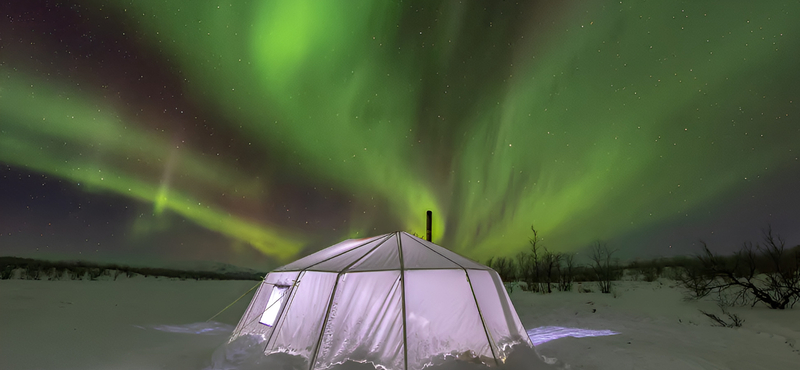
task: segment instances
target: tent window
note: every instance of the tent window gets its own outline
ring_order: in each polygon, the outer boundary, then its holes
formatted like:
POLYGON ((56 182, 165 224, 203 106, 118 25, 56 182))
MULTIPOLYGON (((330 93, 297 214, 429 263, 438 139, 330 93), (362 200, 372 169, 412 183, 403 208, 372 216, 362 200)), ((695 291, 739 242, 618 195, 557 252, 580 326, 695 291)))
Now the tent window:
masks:
POLYGON ((267 306, 259 322, 268 326, 273 326, 284 302, 289 288, 288 286, 274 286, 270 295, 267 306))

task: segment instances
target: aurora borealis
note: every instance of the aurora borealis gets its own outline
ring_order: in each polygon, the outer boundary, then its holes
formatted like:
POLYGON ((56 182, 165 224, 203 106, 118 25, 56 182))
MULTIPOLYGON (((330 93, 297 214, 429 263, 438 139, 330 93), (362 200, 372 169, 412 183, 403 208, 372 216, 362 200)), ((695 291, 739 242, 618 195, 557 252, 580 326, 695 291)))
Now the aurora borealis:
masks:
POLYGON ((800 68, 800 4, 796 1, 734 2, 674 1, 523 2, 337 1, 138 1, 11 1, 0 20, 0 161, 3 167, 0 225, 0 254, 126 257, 217 260, 252 266, 281 262, 350 237, 363 237, 399 230, 424 234, 426 209, 434 212, 434 241, 475 259, 514 254, 526 246, 532 223, 551 250, 578 251, 600 238, 632 257, 694 252, 692 244, 701 238, 721 248, 734 248, 769 224, 791 242, 799 243, 800 175, 800 68))

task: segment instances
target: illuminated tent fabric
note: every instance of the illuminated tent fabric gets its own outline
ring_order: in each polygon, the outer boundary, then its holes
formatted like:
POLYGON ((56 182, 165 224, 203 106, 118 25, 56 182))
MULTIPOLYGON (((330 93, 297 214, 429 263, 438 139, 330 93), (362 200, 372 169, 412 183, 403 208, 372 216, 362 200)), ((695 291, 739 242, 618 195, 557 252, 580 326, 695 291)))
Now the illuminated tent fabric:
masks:
POLYGON ((347 240, 272 271, 265 278, 231 337, 231 341, 242 335, 259 335, 266 354, 281 352, 306 358, 311 370, 327 368, 345 361, 366 362, 391 370, 417 370, 451 357, 494 365, 504 361, 514 344, 531 344, 497 273, 491 269, 448 250, 404 232, 397 232, 365 239, 347 240))

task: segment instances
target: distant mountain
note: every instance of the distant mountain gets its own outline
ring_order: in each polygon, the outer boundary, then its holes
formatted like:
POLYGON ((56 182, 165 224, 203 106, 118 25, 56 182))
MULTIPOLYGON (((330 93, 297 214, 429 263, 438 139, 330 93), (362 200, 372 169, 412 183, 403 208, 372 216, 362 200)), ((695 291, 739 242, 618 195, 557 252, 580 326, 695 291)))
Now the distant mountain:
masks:
POLYGON ((210 262, 191 263, 181 264, 181 268, 169 267, 147 267, 83 261, 56 261, 14 257, 0 257, 0 279, 16 279, 39 280, 66 279, 78 280, 82 279, 93 280, 109 278, 115 280, 120 276, 132 277, 137 275, 175 278, 183 280, 189 279, 200 280, 261 280, 266 273, 222 263, 210 262))
POLYGON ((243 273, 258 274, 262 276, 267 273, 251 269, 220 262, 206 261, 188 261, 186 262, 173 262, 160 266, 151 266, 154 267, 172 269, 178 270, 199 271, 214 272, 223 274, 232 273, 236 274, 243 273))

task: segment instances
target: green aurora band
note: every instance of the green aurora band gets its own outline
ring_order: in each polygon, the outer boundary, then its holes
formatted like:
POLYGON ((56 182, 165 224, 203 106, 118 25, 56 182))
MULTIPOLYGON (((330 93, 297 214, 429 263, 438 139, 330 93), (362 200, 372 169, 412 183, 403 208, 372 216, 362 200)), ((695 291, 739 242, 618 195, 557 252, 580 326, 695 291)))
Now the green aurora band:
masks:
MULTIPOLYGON (((476 6, 426 2, 421 16, 401 4, 379 1, 268 1, 232 3, 145 0, 133 2, 92 3, 136 22, 139 35, 180 67, 188 97, 221 111, 253 144, 283 153, 310 177, 363 199, 375 197, 386 201, 386 214, 359 212, 368 205, 355 205, 344 236, 371 236, 375 218, 393 218, 406 230, 424 233, 424 211, 434 210, 436 241, 478 259, 523 248, 532 223, 554 250, 576 250, 596 239, 611 239, 686 217, 700 220, 732 194, 796 161, 797 154, 788 149, 798 140, 797 105, 785 81, 798 81, 800 3, 607 1, 544 9, 507 7, 486 15, 476 6)), ((263 193, 255 175, 231 171, 225 159, 210 159, 124 121, 96 98, 4 67, 0 104, 3 127, 1 161, 79 182, 90 191, 108 191, 153 203, 155 213, 168 210, 285 260, 306 246, 306 238, 298 232, 248 218, 210 194, 229 193, 257 202, 280 194, 263 193)))
POLYGON ((253 179, 229 172, 223 164, 201 158, 197 153, 179 153, 185 150, 133 126, 126 126, 117 115, 98 107, 75 93, 63 94, 43 82, 30 84, 31 78, 24 85, 10 77, 3 82, 0 103, 4 125, 0 141, 1 154, 4 162, 19 165, 77 182, 88 191, 110 191, 140 200, 153 201, 156 215, 168 209, 206 227, 247 243, 266 254, 285 259, 294 255, 301 247, 301 239, 230 214, 219 208, 196 200, 208 198, 207 192, 228 191, 236 196, 257 201, 260 195, 253 179), (180 157, 180 180, 172 174, 176 155, 180 157), (180 181, 177 188, 171 188, 170 181, 180 181))

